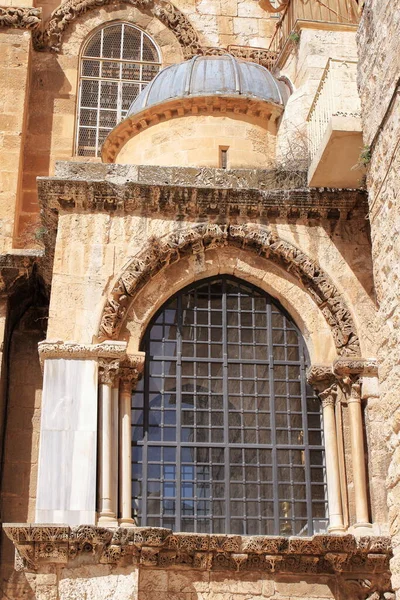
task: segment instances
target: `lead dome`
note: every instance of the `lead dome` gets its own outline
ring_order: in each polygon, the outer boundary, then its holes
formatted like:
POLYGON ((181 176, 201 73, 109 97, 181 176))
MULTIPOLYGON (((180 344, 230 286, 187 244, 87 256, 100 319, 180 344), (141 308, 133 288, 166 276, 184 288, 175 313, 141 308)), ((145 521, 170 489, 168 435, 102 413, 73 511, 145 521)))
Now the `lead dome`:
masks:
POLYGON ((133 115, 147 108, 175 99, 216 95, 221 96, 233 97, 237 96, 271 102, 281 105, 285 105, 288 95, 288 88, 283 82, 279 81, 264 67, 258 64, 238 59, 229 54, 219 56, 195 56, 191 60, 169 66, 161 70, 153 80, 132 103, 127 116, 133 115))

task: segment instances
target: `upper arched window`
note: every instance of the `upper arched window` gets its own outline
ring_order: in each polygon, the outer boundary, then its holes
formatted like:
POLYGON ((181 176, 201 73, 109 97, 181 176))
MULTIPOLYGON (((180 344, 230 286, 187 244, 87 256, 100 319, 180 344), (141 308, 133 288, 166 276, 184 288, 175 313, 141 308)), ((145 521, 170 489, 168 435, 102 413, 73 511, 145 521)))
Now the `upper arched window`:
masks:
POLYGON ((202 281, 183 290, 165 304, 148 327, 144 341, 146 354, 145 373, 133 397, 132 414, 133 463, 132 467, 133 513, 141 526, 163 526, 178 531, 273 535, 311 535, 326 528, 327 508, 321 423, 320 402, 306 382, 307 351, 300 332, 281 306, 266 293, 234 278, 224 276, 202 281))
POLYGON ((161 67, 160 54, 155 44, 149 36, 135 26, 125 23, 119 23, 106 26, 94 34, 86 44, 81 57, 76 150, 79 156, 99 156, 102 144, 110 131, 123 119, 133 101, 141 91, 155 76, 161 67))

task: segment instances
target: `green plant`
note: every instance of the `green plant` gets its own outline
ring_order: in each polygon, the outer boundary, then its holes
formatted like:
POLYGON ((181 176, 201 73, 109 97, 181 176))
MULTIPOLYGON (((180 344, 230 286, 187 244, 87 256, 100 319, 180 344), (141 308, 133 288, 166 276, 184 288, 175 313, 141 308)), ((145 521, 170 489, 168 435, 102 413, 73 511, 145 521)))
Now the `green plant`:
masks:
POLYGON ((293 42, 291 43, 298 44, 300 40, 300 33, 293 31, 292 31, 289 36, 289 40, 293 42))
POLYGON ((366 166, 370 163, 372 157, 371 150, 370 146, 363 146, 363 147, 360 153, 359 160, 359 164, 366 166))
POLYGON ((34 236, 35 240, 39 241, 43 240, 44 236, 48 233, 48 231, 46 227, 42 225, 43 226, 38 227, 34 232, 34 236))

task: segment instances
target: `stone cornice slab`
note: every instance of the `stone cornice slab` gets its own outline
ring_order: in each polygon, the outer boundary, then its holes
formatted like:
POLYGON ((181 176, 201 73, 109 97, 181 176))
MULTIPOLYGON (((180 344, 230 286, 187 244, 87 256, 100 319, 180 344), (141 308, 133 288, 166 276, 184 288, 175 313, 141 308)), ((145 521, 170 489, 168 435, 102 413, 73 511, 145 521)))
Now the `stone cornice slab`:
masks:
POLYGON ((144 215, 160 214, 188 218, 216 218, 245 217, 270 219, 283 218, 291 220, 351 219, 353 217, 364 218, 368 211, 366 194, 359 190, 334 190, 307 188, 285 188, 283 180, 281 186, 272 189, 273 179, 271 174, 264 185, 255 187, 257 178, 253 171, 248 175, 234 175, 229 182, 221 176, 221 185, 216 185, 217 173, 211 173, 216 170, 211 170, 209 182, 197 182, 163 183, 162 174, 152 182, 131 181, 125 176, 100 179, 62 177, 38 178, 39 201, 44 212, 104 212, 116 214, 138 213, 144 215))
POLYGON ((352 535, 316 535, 310 538, 292 537, 220 535, 207 534, 173 533, 170 529, 156 528, 127 528, 109 529, 86 525, 75 527, 51 525, 4 524, 3 528, 7 536, 15 544, 19 569, 38 570, 45 564, 60 564, 74 566, 80 558, 87 564, 103 563, 140 565, 146 567, 189 567, 193 569, 228 571, 261 571, 273 573, 316 573, 331 574, 354 573, 382 574, 388 571, 391 554, 391 543, 388 537, 364 537, 356 538, 352 535))

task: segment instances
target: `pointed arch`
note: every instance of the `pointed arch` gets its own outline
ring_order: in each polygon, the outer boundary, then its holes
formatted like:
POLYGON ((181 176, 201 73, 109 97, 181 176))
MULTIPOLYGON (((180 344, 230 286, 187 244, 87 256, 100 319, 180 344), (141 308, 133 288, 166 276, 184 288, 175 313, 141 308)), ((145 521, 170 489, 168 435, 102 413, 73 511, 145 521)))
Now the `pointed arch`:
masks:
POLYGON ((298 279, 301 284, 317 305, 331 329, 338 355, 352 356, 360 354, 359 340, 353 318, 342 296, 328 276, 321 268, 319 264, 294 245, 282 239, 267 227, 255 224, 229 225, 221 225, 205 223, 195 225, 178 230, 162 238, 151 238, 147 246, 126 265, 123 272, 117 280, 104 306, 101 318, 99 333, 99 339, 117 339, 132 300, 149 280, 152 277, 169 264, 179 261, 181 257, 191 254, 199 254, 211 249, 230 245, 246 249, 272 261, 298 279))

